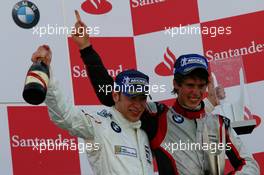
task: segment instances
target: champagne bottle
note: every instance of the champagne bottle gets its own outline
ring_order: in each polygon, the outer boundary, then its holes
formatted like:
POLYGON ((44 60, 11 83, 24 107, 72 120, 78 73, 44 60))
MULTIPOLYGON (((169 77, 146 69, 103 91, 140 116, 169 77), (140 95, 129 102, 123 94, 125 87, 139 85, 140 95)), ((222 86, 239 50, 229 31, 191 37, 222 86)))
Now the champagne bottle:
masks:
POLYGON ((23 97, 26 102, 33 105, 37 105, 42 103, 45 99, 46 98, 47 88, 50 76, 49 71, 49 67, 44 63, 40 61, 33 63, 28 71, 25 82, 25 84, 23 92, 23 97))

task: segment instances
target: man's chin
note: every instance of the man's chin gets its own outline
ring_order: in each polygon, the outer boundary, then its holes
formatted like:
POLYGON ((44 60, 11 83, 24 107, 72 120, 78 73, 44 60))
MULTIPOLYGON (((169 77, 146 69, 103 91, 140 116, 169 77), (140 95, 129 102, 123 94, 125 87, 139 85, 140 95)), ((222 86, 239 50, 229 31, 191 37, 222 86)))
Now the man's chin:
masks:
POLYGON ((190 109, 196 109, 197 107, 198 105, 199 107, 200 102, 195 102, 197 103, 189 103, 188 106, 190 109))

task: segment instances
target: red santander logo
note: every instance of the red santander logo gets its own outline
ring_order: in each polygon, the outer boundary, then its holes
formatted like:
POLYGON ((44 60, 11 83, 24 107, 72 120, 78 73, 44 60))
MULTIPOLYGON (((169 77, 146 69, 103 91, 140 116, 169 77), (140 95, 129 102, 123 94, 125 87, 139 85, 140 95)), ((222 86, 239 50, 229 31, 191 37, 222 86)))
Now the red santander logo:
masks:
POLYGON ((168 76, 173 75, 174 64, 176 61, 176 57, 173 53, 169 48, 170 47, 167 47, 163 57, 164 58, 163 62, 162 62, 155 67, 155 72, 157 75, 164 76, 168 76))
POLYGON ((106 0, 85 0, 87 1, 83 2, 81 6, 83 11, 87 12, 85 13, 94 14, 98 14, 96 15, 102 14, 109 13, 107 12, 111 11, 112 7, 111 3, 106 0))
POLYGON ((245 120, 255 119, 256 120, 256 124, 255 128, 259 126, 261 123, 261 117, 260 117, 256 115, 252 114, 248 107, 245 106, 244 109, 244 120, 245 120))

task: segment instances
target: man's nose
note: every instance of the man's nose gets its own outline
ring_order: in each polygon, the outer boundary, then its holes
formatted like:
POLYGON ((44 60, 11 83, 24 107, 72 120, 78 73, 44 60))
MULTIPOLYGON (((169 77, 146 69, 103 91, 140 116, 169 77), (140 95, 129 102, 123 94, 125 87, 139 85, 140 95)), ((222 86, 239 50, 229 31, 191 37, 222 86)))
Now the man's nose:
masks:
POLYGON ((194 86, 192 89, 192 93, 196 95, 200 95, 202 91, 198 86, 194 86))

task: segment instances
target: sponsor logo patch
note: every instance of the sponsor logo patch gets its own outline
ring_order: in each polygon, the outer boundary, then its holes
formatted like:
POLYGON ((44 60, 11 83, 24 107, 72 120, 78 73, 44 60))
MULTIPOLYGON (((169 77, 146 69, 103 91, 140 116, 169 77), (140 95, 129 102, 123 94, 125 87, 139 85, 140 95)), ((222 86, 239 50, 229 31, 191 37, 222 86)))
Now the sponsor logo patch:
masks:
POLYGON ((147 162, 151 164, 151 151, 148 145, 145 145, 145 149, 146 157, 147 162))
POLYGON ((127 147, 125 146, 116 145, 114 146, 115 154, 127 155, 128 156, 137 157, 137 150, 134 148, 127 147))
POLYGON ((111 123, 111 127, 115 132, 120 133, 121 131, 120 125, 119 127, 113 120, 111 123))
POLYGON ((173 114, 172 118, 174 122, 179 123, 183 123, 184 119, 182 116, 175 114, 173 114))
POLYGON ((109 118, 107 117, 112 118, 112 114, 105 109, 101 110, 103 111, 97 112, 97 114, 105 118, 109 118))

